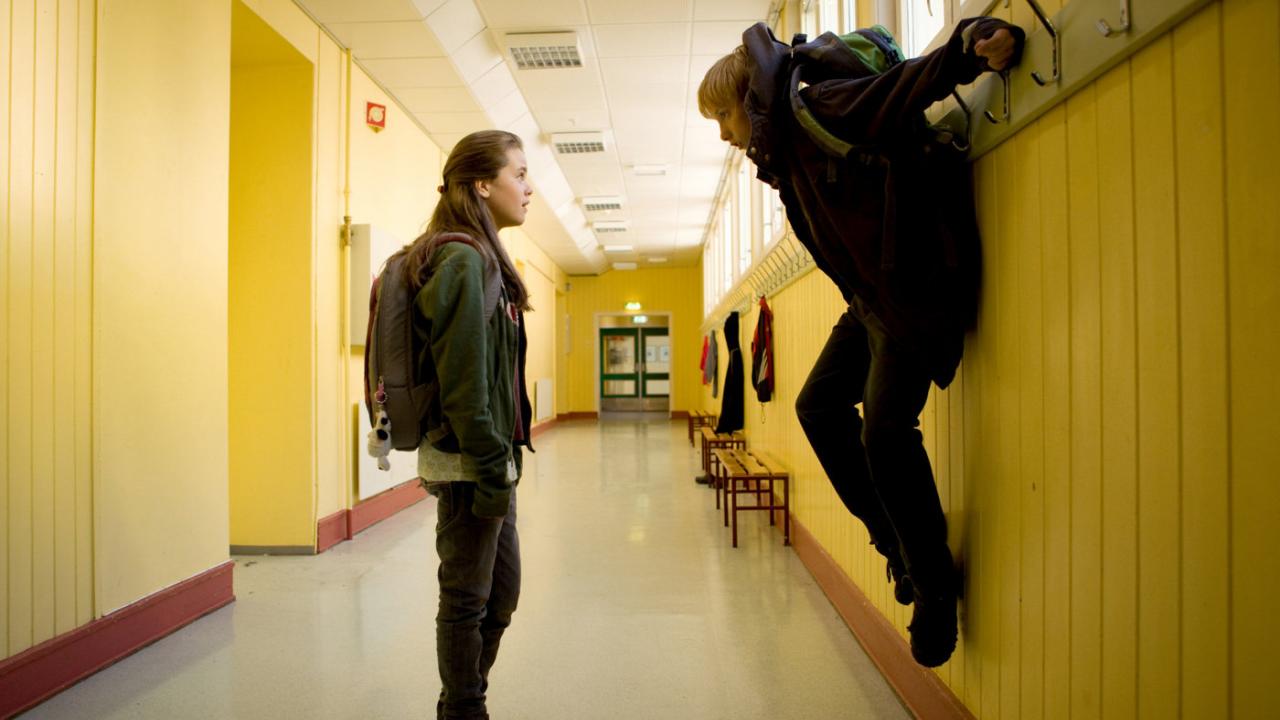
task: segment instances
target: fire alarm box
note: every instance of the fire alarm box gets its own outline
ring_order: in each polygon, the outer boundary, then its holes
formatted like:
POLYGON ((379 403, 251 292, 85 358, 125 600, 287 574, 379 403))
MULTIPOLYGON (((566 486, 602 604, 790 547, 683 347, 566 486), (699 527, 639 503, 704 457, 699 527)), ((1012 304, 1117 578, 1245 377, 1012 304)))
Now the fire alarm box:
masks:
POLYGON ((386 121, 386 106, 371 102, 367 102, 366 107, 366 121, 368 125, 375 133, 385 129, 386 121))

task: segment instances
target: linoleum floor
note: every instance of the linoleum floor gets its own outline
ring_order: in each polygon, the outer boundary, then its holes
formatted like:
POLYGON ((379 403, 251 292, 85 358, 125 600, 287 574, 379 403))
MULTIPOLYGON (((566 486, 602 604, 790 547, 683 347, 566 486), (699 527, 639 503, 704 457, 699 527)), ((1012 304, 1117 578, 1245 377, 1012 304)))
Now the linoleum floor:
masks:
MULTIPOLYGON (((910 717, 796 556, 761 514, 742 515, 740 548, 732 549, 709 489, 692 483, 699 457, 688 442, 684 422, 623 418, 562 423, 536 438, 517 497, 524 573, 521 602, 491 675, 489 707, 494 720, 814 720, 910 717)), ((434 652, 435 576, 434 501, 427 499, 316 557, 235 556, 235 602, 87 679, 22 716, 28 720, 47 719, 384 719, 433 718, 438 685, 434 652)))

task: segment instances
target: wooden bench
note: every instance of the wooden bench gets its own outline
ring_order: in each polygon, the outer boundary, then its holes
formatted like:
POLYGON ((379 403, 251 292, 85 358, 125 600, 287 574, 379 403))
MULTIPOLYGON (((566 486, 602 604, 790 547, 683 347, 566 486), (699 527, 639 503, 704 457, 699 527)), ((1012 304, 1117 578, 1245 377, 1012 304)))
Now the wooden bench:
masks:
MULTIPOLYGON (((715 459, 711 452, 720 449, 745 448, 747 442, 740 431, 732 433, 716 433, 710 425, 701 427, 700 432, 702 440, 702 468, 708 483, 714 483, 716 475, 713 465, 715 459)), ((719 496, 717 491, 717 509, 719 506, 719 496)))
POLYGON ((784 545, 789 545, 789 476, 783 465, 763 451, 749 451, 744 449, 723 448, 712 451, 717 473, 714 480, 719 502, 719 493, 722 487, 726 495, 724 504, 725 526, 732 525, 732 546, 737 547, 737 514, 741 511, 768 511, 770 525, 775 525, 774 513, 779 510, 783 513, 784 545), (743 505, 739 503, 739 495, 754 496, 754 504, 743 505), (774 492, 774 483, 782 483, 782 492, 780 503, 774 492))
POLYGON ((700 410, 691 410, 688 415, 688 436, 691 446, 695 445, 695 435, 703 426, 710 426, 714 427, 718 419, 717 415, 700 410))

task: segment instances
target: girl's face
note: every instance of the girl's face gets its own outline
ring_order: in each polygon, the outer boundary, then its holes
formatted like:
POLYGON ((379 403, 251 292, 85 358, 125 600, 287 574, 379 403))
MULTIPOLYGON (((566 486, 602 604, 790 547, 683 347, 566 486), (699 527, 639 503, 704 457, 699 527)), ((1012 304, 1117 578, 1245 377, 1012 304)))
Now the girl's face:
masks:
POLYGON ((532 192, 527 177, 527 163, 525 153, 520 148, 510 148, 507 152, 507 163, 493 180, 477 182, 477 191, 485 202, 493 217, 497 229, 522 225, 525 219, 532 192))

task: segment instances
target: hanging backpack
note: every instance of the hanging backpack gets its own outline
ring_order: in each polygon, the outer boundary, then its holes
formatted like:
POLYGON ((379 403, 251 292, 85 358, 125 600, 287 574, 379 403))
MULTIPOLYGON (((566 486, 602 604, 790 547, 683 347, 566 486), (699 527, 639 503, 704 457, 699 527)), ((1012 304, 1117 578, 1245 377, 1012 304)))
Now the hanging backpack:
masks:
MULTIPOLYGON (((371 287, 368 325, 364 357, 364 384, 366 408, 373 428, 368 437, 368 452, 379 460, 380 470, 389 468, 386 458, 391 449, 406 451, 417 449, 427 430, 427 416, 439 393, 439 384, 433 373, 424 378, 423 366, 433 369, 434 363, 419 364, 419 358, 424 349, 417 340, 414 327, 415 295, 404 270, 406 254, 397 254, 386 263, 371 287)), ((498 306, 502 289, 501 271, 495 265, 486 269, 484 300, 486 318, 491 318, 498 306)), ((431 240, 426 267, 430 270, 435 252, 445 243, 460 242, 480 249, 471 237, 458 233, 444 233, 431 240)))

